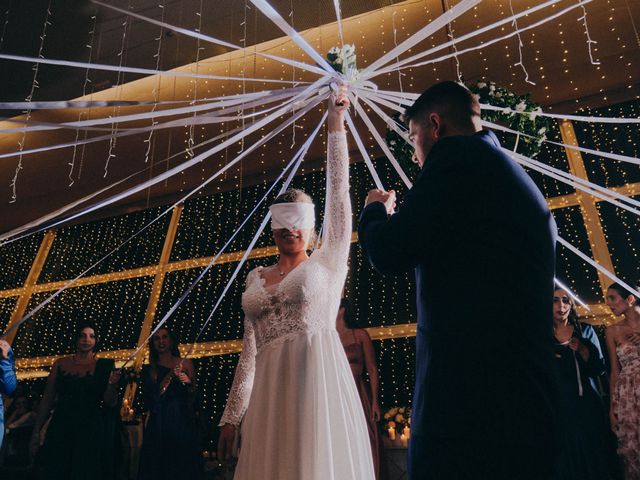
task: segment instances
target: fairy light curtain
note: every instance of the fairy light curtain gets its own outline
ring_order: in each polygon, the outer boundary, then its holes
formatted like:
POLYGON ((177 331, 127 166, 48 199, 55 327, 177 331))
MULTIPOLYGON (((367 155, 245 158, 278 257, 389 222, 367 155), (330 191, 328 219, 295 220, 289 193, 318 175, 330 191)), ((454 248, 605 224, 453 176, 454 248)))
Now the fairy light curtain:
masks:
MULTIPOLYGON (((28 306, 12 327, 23 321, 14 343, 20 359, 67 353, 69 318, 99 318, 104 351, 123 350, 122 359, 145 342, 136 343, 155 272, 144 269, 157 262, 173 206, 185 204, 170 260, 188 262, 165 275, 153 327, 167 320, 188 342, 234 340, 241 335, 238 309, 242 270, 238 260, 215 265, 194 284, 206 265, 188 266, 194 257, 243 251, 253 240, 257 248, 270 246, 270 238, 256 229, 267 210, 260 206, 245 230, 237 227, 272 184, 243 188, 241 174, 234 191, 203 199, 191 200, 199 191, 244 162, 260 160, 261 148, 270 141, 278 142, 288 163, 304 157, 304 141, 316 125, 304 122, 326 102, 331 82, 349 81, 354 108, 348 127, 366 164, 352 166, 352 189, 356 206, 373 184, 403 192, 412 182, 387 148, 379 128, 413 99, 421 87, 414 84, 413 72, 420 67, 437 69, 439 63, 453 59, 460 76, 465 74, 465 55, 472 52, 483 60, 488 43, 476 43, 478 33, 491 32, 492 43, 504 45, 507 57, 517 59, 509 75, 526 75, 526 80, 550 84, 535 46, 535 28, 551 21, 569 26, 578 21, 586 36, 585 50, 595 71, 600 69, 598 47, 589 29, 588 0, 539 2, 528 11, 514 11, 513 4, 504 5, 503 19, 466 34, 453 27, 457 18, 476 13, 480 0, 461 0, 413 34, 404 34, 393 17, 393 38, 388 51, 359 72, 353 68, 338 75, 318 50, 293 28, 292 15, 287 16, 263 0, 252 0, 246 3, 241 27, 246 38, 238 44, 220 40, 195 29, 179 28, 180 22, 162 12, 159 19, 136 12, 132 5, 119 9, 101 2, 99 12, 119 12, 124 20, 117 65, 92 62, 95 19, 88 26, 91 37, 87 61, 70 62, 43 55, 50 13, 45 18, 38 57, 0 52, 0 57, 37 65, 64 65, 85 70, 84 94, 93 71, 117 73, 116 83, 123 83, 125 74, 155 75, 150 99, 128 106, 119 96, 101 104, 44 104, 33 101, 38 84, 36 68, 31 93, 23 102, 3 102, 2 109, 26 109, 28 113, 6 130, 24 134, 14 151, 3 152, 0 156, 16 161, 16 175, 11 183, 12 198, 19 194, 19 174, 28 156, 52 149, 70 149, 69 184, 82 176, 85 146, 101 142, 109 145, 103 172, 108 175, 119 138, 134 136, 146 144, 145 163, 158 157, 151 152, 159 147, 156 132, 182 124, 185 128, 183 138, 168 137, 185 149, 139 171, 135 186, 124 189, 119 180, 106 187, 108 199, 91 194, 2 236, 1 256, 10 260, 0 306, 3 312, 12 311, 45 229, 56 227, 56 236, 37 283, 61 282, 51 287, 32 292, 28 306), (179 175, 188 168, 202 168, 202 184, 188 190, 176 204, 82 226, 64 227, 70 210, 75 220, 179 175), (197 43, 194 68, 169 71, 157 60, 154 68, 127 67, 124 57, 135 19, 136 25, 152 25, 161 32, 154 40, 160 53, 164 34, 169 31, 197 43), (275 61, 294 68, 292 78, 253 78, 242 73, 223 76, 202 73, 201 44, 242 51, 244 61, 275 61), (266 54, 246 48, 247 14, 265 16, 304 53, 293 56, 266 54), (160 78, 191 78, 192 99, 176 103, 157 100, 160 78), (99 118, 82 112, 60 123, 33 120, 31 109, 107 108, 108 115, 99 118), (65 133, 66 142, 36 148, 25 145, 24 138, 29 133, 55 129, 65 133), (197 80, 237 82, 228 95, 212 99, 197 80), (139 270, 125 278, 79 286, 85 277, 126 271, 139 270), (448 32, 446 40, 423 50, 418 47, 444 28, 448 32), (384 92, 376 85, 392 74, 401 89, 384 92), (204 168, 208 158, 224 154, 218 170, 204 168), (251 145, 244 141, 252 131, 261 133, 262 139, 251 145), (132 120, 149 120, 147 127, 127 127, 132 120), (209 138, 204 126, 219 128, 217 137, 209 138), (294 138, 291 147, 282 144, 283 132, 294 138), (379 150, 388 158, 370 159, 371 153, 379 150), (540 14, 532 24, 527 17, 534 11, 540 14), (126 107, 142 107, 151 105, 133 114, 126 107), (230 235, 237 237, 221 250, 230 235)), ((590 177, 582 181, 542 168, 531 174, 549 198, 572 195, 576 187, 593 192, 600 185, 602 198, 598 205, 611 243, 616 272, 631 276, 638 273, 634 206, 639 190, 617 188, 637 183, 637 102, 613 109, 579 113, 588 120, 576 129, 590 177), (610 206, 614 186, 617 204, 610 206)), ((369 327, 413 322, 411 282, 408 277, 391 286, 375 278, 356 247, 352 249, 349 288, 357 302, 360 319, 369 327), (380 287, 385 294, 373 294, 380 287)), ((386 373, 383 380, 384 403, 408 403, 410 378, 401 378, 413 353, 412 340, 406 338, 377 341, 378 357, 386 373)), ((593 266, 563 247, 559 248, 559 272, 565 272, 570 286, 591 304, 600 300, 600 283, 593 266)), ((590 244, 578 205, 553 209, 563 239, 580 252, 590 255, 590 244)), ((562 136, 554 128, 537 160, 561 171, 568 171, 562 136)), ((312 193, 322 212, 323 176, 319 172, 294 179, 312 193)), ((229 356, 200 361, 216 363, 216 390, 230 380, 229 356)), ((334 4, 341 45, 349 40, 338 0, 334 4)), ((566 86, 579 96, 580 85, 568 76, 566 86)), ((268 255, 260 259, 249 259, 243 270, 269 260, 268 255)), ((536 166, 531 159, 515 157, 530 169, 536 166)), ((360 37, 361 46, 374 40, 360 37)), ((405 136, 402 125, 394 125, 405 136)))

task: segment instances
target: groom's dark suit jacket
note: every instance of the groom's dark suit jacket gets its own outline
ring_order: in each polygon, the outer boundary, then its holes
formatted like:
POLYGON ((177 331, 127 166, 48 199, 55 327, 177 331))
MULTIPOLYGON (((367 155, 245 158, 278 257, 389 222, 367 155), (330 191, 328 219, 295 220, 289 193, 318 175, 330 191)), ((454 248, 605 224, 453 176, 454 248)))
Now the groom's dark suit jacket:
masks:
MULTIPOLYGON (((472 136, 447 137, 438 141, 432 149, 414 186, 406 196, 398 213, 388 217, 383 204, 377 202, 366 206, 360 217, 359 238, 366 255, 375 268, 384 275, 400 273, 415 268, 418 322, 416 362, 416 383, 413 401, 412 435, 490 445, 531 446, 549 445, 553 438, 553 409, 555 390, 552 369, 552 304, 554 280, 556 226, 543 196, 522 168, 503 152, 493 132, 484 131, 472 136)), ((420 452, 412 451, 412 463, 420 452)))

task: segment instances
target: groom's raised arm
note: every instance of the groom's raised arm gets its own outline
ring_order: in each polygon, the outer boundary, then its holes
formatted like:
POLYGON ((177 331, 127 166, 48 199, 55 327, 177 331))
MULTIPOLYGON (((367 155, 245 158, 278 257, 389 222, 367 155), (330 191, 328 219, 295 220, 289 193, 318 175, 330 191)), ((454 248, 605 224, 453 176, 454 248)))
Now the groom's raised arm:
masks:
POLYGON ((463 220, 470 206, 465 204, 468 191, 461 185, 468 184, 469 174, 462 156, 458 156, 453 152, 449 149, 445 149, 448 159, 441 155, 436 158, 429 158, 430 162, 413 187, 406 195, 403 204, 397 213, 388 216, 384 204, 380 202, 371 203, 365 207, 360 216, 358 229, 359 241, 369 262, 382 274, 397 274, 410 270, 427 257, 447 247, 447 241, 463 220))
POLYGON ((416 207, 412 208, 413 212, 409 215, 409 209, 407 204, 410 199, 406 198, 405 203, 400 211, 392 216, 388 216, 385 205, 379 201, 368 204, 361 213, 358 228, 359 242, 364 252, 366 257, 376 270, 383 274, 396 274, 404 272, 416 266, 420 258, 417 242, 414 237, 418 235, 415 215, 416 207))

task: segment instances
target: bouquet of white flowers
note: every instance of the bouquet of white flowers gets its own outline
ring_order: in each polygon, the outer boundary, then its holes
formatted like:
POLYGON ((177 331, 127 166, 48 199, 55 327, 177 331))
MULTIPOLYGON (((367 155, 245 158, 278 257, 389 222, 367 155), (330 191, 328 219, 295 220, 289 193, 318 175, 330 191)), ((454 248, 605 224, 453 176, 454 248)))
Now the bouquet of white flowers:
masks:
POLYGON ((356 66, 355 44, 345 44, 341 47, 334 47, 330 49, 327 55, 327 59, 329 63, 336 71, 341 73, 346 76, 352 76, 357 74, 358 70, 356 66))

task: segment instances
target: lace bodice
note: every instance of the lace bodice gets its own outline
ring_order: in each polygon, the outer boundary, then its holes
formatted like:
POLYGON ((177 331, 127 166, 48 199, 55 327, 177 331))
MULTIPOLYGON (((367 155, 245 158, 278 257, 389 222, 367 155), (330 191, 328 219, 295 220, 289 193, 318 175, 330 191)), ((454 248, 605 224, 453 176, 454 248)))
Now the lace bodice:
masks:
POLYGON ((254 378, 256 356, 263 348, 270 348, 301 334, 311 334, 323 329, 335 329, 335 322, 342 290, 347 273, 347 264, 351 235, 351 209, 348 178, 348 153, 346 132, 328 134, 325 229, 322 246, 313 252, 308 260, 300 264, 293 270, 271 291, 265 289, 260 266, 247 275, 246 288, 242 297, 242 307, 245 314, 243 348, 236 370, 234 380, 220 424, 239 424, 248 406, 254 378))

